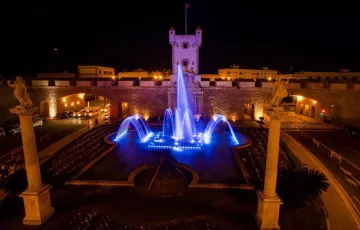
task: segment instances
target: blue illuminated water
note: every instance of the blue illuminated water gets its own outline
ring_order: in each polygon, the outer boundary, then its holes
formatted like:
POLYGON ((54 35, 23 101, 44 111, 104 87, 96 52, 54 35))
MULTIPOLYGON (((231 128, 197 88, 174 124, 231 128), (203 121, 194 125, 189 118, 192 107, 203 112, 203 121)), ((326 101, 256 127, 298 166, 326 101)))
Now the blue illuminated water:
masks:
POLYGON ((231 137, 230 145, 238 145, 239 141, 236 136, 226 116, 219 114, 214 115, 205 128, 201 128, 195 125, 195 118, 189 106, 189 93, 185 83, 183 73, 179 64, 176 86, 177 84, 177 96, 176 105, 174 111, 170 109, 165 109, 162 130, 157 132, 153 132, 146 123, 142 115, 136 114, 125 119, 121 124, 115 139, 115 141, 118 141, 126 136, 130 124, 134 127, 141 142, 146 144, 150 149, 170 149, 182 152, 188 150, 201 150, 204 144, 208 145, 212 142, 214 130, 216 126, 222 123, 226 124, 229 130, 230 139, 231 137))

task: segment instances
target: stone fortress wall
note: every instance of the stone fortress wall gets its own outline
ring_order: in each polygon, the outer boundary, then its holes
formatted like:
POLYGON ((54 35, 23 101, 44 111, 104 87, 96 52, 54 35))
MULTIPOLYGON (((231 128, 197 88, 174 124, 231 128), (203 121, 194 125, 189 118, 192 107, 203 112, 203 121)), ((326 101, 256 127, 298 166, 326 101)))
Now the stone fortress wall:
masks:
MULTIPOLYGON (((27 81, 30 94, 35 104, 39 106, 41 115, 53 117, 57 114, 57 105, 62 97, 75 94, 88 93, 94 94, 110 99, 110 113, 113 118, 127 116, 138 113, 146 117, 163 116, 164 110, 171 106, 170 100, 171 84, 141 84, 135 87, 133 81, 89 80, 35 80, 27 81), (128 110, 124 112, 122 106, 125 102, 128 110)), ((190 89, 199 96, 200 113, 207 119, 217 112, 223 114, 232 120, 244 120, 244 114, 248 114, 253 120, 263 116, 263 105, 270 101, 273 81, 240 81, 236 82, 218 81, 213 84, 207 81, 202 81, 199 88, 190 89), (250 105, 250 113, 244 109, 250 105)), ((305 113, 310 116, 309 108, 315 114, 311 115, 319 121, 323 118, 319 114, 325 109, 327 114, 353 121, 359 120, 360 116, 360 87, 360 83, 352 82, 336 83, 304 81, 295 81, 288 84, 288 93, 294 95, 301 95, 302 101, 298 100, 296 107, 296 113, 305 113)), ((2 82, 0 89, 0 124, 11 117, 9 108, 17 104, 16 100, 13 96, 13 90, 2 82)))

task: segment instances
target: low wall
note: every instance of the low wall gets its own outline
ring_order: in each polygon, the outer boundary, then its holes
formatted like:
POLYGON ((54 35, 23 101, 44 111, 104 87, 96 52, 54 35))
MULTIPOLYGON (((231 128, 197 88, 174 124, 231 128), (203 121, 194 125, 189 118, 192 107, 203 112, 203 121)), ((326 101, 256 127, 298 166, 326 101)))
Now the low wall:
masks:
POLYGON ((92 86, 92 81, 90 80, 88 81, 76 81, 76 86, 92 86))
POLYGON ((61 86, 59 87, 64 86, 70 86, 70 81, 68 80, 56 80, 55 82, 55 86, 61 86))
POLYGON ((49 80, 32 80, 31 82, 32 86, 48 86, 49 84, 49 80))
POLYGON ((216 81, 215 84, 217 87, 232 87, 232 81, 216 81))
POLYGON ((255 87, 255 82, 239 82, 238 85, 240 88, 250 88, 255 87))

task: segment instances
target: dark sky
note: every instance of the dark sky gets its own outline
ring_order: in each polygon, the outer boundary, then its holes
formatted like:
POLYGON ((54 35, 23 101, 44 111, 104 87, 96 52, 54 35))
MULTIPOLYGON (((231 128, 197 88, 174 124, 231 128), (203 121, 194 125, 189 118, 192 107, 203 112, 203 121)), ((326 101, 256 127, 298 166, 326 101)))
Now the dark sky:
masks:
MULTIPOLYGON (((0 74, 7 76, 22 74, 30 75, 37 72, 54 71, 75 71, 78 64, 101 65, 115 67, 117 71, 139 68, 171 68, 171 47, 168 42, 168 30, 172 24, 180 35, 184 32, 184 1, 95 1, 20 1, 1 1, 0 10, 0 57, 0 74), (53 52, 53 48, 57 48, 58 52, 53 52)), ((216 73, 218 68, 223 68, 233 64, 239 64, 241 68, 258 68, 265 65, 286 73, 291 65, 295 66, 292 70, 335 71, 342 67, 360 71, 360 25, 360 14, 356 10, 356 6, 339 2, 317 5, 290 1, 286 4, 263 4, 258 1, 200 1, 205 3, 190 1, 191 7, 188 11, 188 29, 192 34, 198 25, 203 29, 203 43, 200 53, 200 73, 216 73), (253 2, 252 4, 242 2, 253 2)))

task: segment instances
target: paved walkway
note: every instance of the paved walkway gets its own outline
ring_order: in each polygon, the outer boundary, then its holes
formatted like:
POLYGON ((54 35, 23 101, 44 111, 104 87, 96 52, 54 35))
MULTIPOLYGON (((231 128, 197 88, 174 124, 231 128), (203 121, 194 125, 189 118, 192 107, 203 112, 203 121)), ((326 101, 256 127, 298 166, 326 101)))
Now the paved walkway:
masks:
POLYGON ((341 230, 347 230, 360 229, 359 218, 356 213, 352 205, 351 200, 341 187, 333 177, 328 171, 309 151, 289 135, 282 131, 281 134, 281 138, 288 146, 303 164, 307 164, 308 168, 313 168, 322 172, 328 177, 330 185, 329 189, 322 196, 325 206, 328 212, 328 218, 330 225, 330 229, 341 230))

